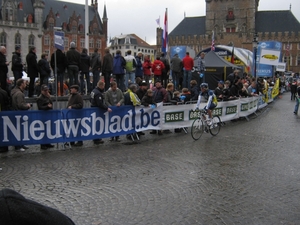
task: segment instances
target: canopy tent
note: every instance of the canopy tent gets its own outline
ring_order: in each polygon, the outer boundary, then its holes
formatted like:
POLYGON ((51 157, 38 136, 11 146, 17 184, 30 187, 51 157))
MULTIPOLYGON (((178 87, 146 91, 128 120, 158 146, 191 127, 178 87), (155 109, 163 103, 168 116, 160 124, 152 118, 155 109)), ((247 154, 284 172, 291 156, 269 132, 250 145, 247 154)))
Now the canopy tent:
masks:
MULTIPOLYGON (((206 69, 204 78, 200 78, 199 75, 196 70, 193 74, 193 79, 194 79, 199 83, 205 82, 208 83, 210 89, 214 89, 217 87, 218 81, 222 80, 224 81, 229 74, 233 72, 234 68, 237 68, 238 66, 231 63, 227 61, 221 57, 217 55, 214 51, 211 51, 206 54, 204 59, 205 63, 205 67, 206 69)), ((194 63, 195 67, 197 67, 198 59, 199 58, 197 58, 194 63)))

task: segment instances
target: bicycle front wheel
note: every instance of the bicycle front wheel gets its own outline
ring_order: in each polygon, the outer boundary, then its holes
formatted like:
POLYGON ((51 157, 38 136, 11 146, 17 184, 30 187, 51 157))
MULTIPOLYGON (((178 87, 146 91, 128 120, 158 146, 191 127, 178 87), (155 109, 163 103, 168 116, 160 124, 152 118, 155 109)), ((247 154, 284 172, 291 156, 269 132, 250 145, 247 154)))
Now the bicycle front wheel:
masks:
POLYGON ((204 127, 203 122, 199 117, 197 120, 196 118, 192 124, 191 131, 192 138, 195 140, 198 140, 202 135, 204 131, 204 127))
POLYGON ((221 120, 219 116, 213 116, 212 120, 212 124, 209 126, 209 130, 211 134, 211 135, 216 136, 219 132, 221 128, 221 120))

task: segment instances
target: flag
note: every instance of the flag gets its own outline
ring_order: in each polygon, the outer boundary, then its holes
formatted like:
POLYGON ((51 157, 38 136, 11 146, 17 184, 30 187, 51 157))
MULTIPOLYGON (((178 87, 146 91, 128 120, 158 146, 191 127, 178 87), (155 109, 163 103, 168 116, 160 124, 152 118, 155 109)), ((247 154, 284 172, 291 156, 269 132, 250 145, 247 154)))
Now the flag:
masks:
POLYGON ((159 27, 160 27, 160 16, 157 20, 156 18, 156 22, 159 27))
POLYGON ((167 7, 166 9, 164 21, 164 28, 162 36, 162 52, 164 53, 168 52, 168 28, 167 13, 167 7))
POLYGON ((211 51, 215 51, 215 44, 214 31, 212 33, 212 38, 211 51))
POLYGON ((231 63, 234 64, 234 46, 233 46, 231 58, 231 63))
POLYGON ((251 68, 250 65, 250 57, 249 56, 250 52, 248 50, 247 63, 247 70, 249 73, 251 68))

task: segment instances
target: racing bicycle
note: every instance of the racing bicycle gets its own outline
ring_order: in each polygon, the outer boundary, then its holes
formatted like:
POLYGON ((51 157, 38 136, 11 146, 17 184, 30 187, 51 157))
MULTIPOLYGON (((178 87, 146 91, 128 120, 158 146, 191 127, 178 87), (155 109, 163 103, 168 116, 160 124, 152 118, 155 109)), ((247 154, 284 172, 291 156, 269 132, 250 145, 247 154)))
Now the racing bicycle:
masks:
POLYGON ((202 109, 203 110, 199 110, 199 114, 197 118, 193 121, 191 129, 191 133, 192 137, 194 140, 198 140, 202 135, 204 132, 207 133, 209 132, 211 135, 216 136, 219 132, 221 128, 222 125, 223 127, 223 123, 221 120, 219 116, 212 116, 211 123, 209 125, 206 118, 208 117, 207 112, 206 110, 202 109))

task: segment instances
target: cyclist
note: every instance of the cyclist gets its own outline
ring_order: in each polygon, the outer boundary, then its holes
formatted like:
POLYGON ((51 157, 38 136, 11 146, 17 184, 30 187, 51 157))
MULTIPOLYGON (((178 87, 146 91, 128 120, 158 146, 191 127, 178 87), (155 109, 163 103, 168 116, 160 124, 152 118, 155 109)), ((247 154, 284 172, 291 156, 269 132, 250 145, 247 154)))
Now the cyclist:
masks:
MULTIPOLYGON (((201 91, 200 92, 198 98, 197 104, 196 106, 196 110, 199 110, 199 106, 202 98, 203 97, 207 100, 207 104, 204 108, 207 112, 209 117, 207 121, 207 124, 210 125, 213 123, 211 122, 212 116, 212 109, 213 109, 217 106, 218 100, 217 102, 217 98, 213 91, 208 89, 208 84, 206 83, 202 83, 200 86, 201 91)), ((205 117, 204 120, 206 119, 205 117)))

